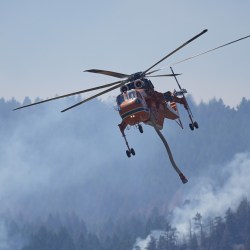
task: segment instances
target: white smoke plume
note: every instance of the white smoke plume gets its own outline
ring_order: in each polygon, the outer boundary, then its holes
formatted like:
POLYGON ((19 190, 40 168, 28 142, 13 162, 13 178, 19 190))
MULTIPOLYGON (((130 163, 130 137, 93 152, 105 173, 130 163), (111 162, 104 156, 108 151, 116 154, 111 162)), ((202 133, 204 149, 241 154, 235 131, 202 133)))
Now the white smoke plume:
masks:
MULTIPOLYGON (((192 189, 183 194, 184 200, 183 199, 184 205, 174 208, 171 223, 172 226, 177 228, 181 235, 187 235, 190 226, 189 223, 194 217, 196 213, 200 213, 203 218, 218 216, 222 216, 229 207, 234 211, 237 207, 241 199, 245 197, 249 198, 248 196, 250 192, 250 152, 245 153, 240 153, 235 155, 231 162, 223 166, 211 166, 212 171, 208 170, 209 175, 199 178, 190 180, 189 185, 196 182, 192 189)), ((134 246, 133 250, 138 246, 143 250, 146 250, 151 237, 152 236, 158 240, 160 235, 164 235, 164 232, 160 231, 154 231, 144 239, 140 239, 138 238, 134 246)))
POLYGON ((159 231, 155 230, 153 231, 152 231, 150 235, 149 235, 144 239, 138 238, 136 241, 136 242, 133 247, 133 250, 137 250, 139 246, 139 249, 142 250, 147 250, 147 247, 150 241, 151 241, 151 237, 156 238, 154 239, 158 239, 161 237, 159 236, 164 236, 165 234, 165 232, 163 231, 159 231))
POLYGON ((182 233, 186 233, 188 229, 188 221, 192 219, 198 211, 203 217, 203 218, 223 215, 229 207, 234 210, 239 204, 240 200, 245 197, 247 197, 250 192, 250 185, 249 181, 250 177, 250 153, 242 153, 236 154, 231 162, 222 167, 218 166, 216 172, 218 173, 213 173, 206 177, 195 180, 197 183, 186 197, 188 204, 181 207, 177 207, 173 212, 173 217, 172 224, 182 233))

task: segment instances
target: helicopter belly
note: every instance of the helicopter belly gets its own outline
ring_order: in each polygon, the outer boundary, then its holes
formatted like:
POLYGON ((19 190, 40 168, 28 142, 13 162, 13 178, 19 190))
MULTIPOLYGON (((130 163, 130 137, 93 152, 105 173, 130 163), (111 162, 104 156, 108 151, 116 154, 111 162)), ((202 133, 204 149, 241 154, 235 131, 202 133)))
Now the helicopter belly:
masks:
MULTIPOLYGON (((163 129, 164 119, 164 117, 159 117, 155 120, 155 124, 158 129, 161 130, 163 129)), ((145 122, 144 123, 153 127, 155 125, 153 123, 150 119, 145 122)))
POLYGON ((120 114, 124 122, 129 125, 135 125, 141 122, 143 122, 149 119, 150 115, 149 110, 143 107, 137 107, 133 109, 131 109, 128 111, 120 114))
MULTIPOLYGON (((163 127, 165 116, 164 117, 164 112, 161 110, 153 108, 151 108, 151 113, 153 116, 155 120, 155 124, 157 127, 157 128, 161 130, 163 127)), ((149 119, 143 122, 148 125, 153 126, 153 122, 151 120, 149 116, 149 119)))

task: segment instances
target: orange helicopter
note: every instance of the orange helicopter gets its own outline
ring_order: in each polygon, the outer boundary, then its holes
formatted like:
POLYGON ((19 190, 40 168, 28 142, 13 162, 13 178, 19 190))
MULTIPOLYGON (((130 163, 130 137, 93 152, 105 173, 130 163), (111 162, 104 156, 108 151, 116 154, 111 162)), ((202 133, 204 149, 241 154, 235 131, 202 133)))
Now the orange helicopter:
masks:
MULTIPOLYGON (((193 120, 193 116, 191 110, 185 97, 187 91, 180 86, 176 76, 180 74, 175 74, 172 67, 170 67, 172 74, 154 75, 150 75, 162 69, 151 70, 157 65, 208 31, 206 29, 201 32, 177 48, 150 67, 144 71, 131 74, 125 74, 111 71, 95 69, 85 70, 87 72, 102 74, 107 75, 121 79, 122 80, 111 83, 71 93, 59 96, 19 107, 13 110, 16 110, 66 97, 104 88, 109 88, 105 90, 63 110, 61 112, 67 111, 95 98, 113 90, 120 88, 120 94, 116 97, 117 109, 123 121, 118 125, 123 136, 127 147, 126 153, 128 157, 135 154, 135 150, 129 146, 126 136, 124 132, 127 126, 136 126, 142 134, 144 132, 141 123, 153 126, 165 145, 167 151, 172 165, 178 174, 182 182, 187 183, 187 179, 174 162, 172 154, 166 140, 160 131, 163 127, 164 121, 166 119, 175 120, 182 129, 183 127, 179 114, 177 104, 181 104, 187 111, 190 121, 189 126, 191 130, 198 129, 199 127, 198 123, 193 120), (148 78, 153 77, 165 77, 167 76, 174 77, 177 83, 179 89, 178 91, 174 90, 173 92, 168 91, 164 93, 161 93, 154 90, 154 86, 148 78)), ((212 51, 236 42, 244 39, 250 37, 250 35, 209 50, 197 55, 187 58, 172 65, 177 64, 212 51)))

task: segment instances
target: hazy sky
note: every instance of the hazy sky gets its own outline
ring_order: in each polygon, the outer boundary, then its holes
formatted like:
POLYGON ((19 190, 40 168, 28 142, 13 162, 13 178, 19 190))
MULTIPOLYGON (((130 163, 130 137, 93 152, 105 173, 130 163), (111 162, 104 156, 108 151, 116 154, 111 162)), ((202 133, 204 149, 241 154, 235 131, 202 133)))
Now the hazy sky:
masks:
MULTIPOLYGON (((250 34, 250 2, 246 0, 235 1, 229 0, 213 1, 177 1, 159 0, 155 1, 143 0, 111 0, 73 1, 61 0, 45 1, 27 0, 20 1, 14 0, 10 1, 2 0, 0 4, 0 77, 1 97, 8 99, 14 97, 21 101, 25 96, 45 98, 115 81, 112 77, 83 73, 84 69, 96 68, 112 70, 124 73, 133 73, 147 68, 181 44, 206 28, 209 32, 204 35, 160 65, 162 67, 191 55, 205 51, 209 49, 250 34)), ((238 43, 179 65, 175 67, 176 72, 184 74, 180 77, 180 82, 193 96, 196 101, 202 100, 206 101, 214 97, 222 98, 227 105, 237 105, 243 96, 250 98, 250 69, 250 38, 238 43)), ((177 88, 173 79, 164 79, 154 79, 155 88, 162 91, 177 88)), ((119 91, 112 91, 109 96, 116 96, 119 91)), ((168 68, 161 73, 170 73, 168 68)))

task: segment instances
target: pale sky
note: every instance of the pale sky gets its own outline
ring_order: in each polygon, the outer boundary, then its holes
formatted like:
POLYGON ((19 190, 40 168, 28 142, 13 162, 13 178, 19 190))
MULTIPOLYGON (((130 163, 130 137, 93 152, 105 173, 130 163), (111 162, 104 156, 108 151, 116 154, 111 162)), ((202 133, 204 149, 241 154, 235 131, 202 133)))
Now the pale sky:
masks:
MULTIPOLYGON (((42 1, 30 0, 0 0, 0 82, 1 92, 0 97, 7 99, 15 98, 21 102, 27 95, 33 100, 37 97, 48 98, 115 81, 116 78, 81 72, 86 69, 96 68, 116 71, 127 74, 144 70, 189 39, 204 30, 208 28, 208 32, 155 68, 160 68, 187 57, 207 50, 250 34, 250 2, 246 0, 197 1, 199 0, 180 1, 158 0, 154 1, 144 0, 99 0, 85 1, 75 0, 71 1, 65 0, 42 1)), ((223 99, 226 105, 236 106, 244 96, 250 100, 250 38, 176 66, 175 71, 183 74, 179 79, 180 83, 191 93, 197 102, 206 101, 214 97, 223 99)), ((163 79, 152 79, 156 90, 163 91, 172 90, 176 87, 174 79, 165 78, 163 79)), ((118 94, 119 90, 110 92, 109 96, 114 97, 118 94)), ((170 73, 169 68, 160 73, 170 73)))

